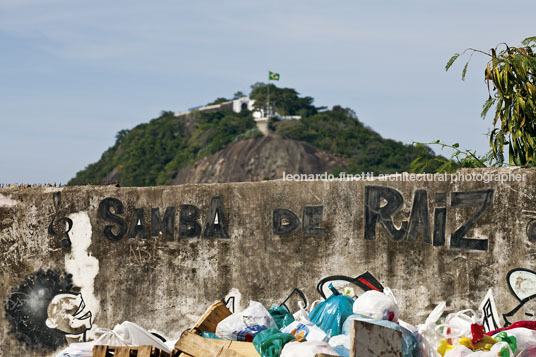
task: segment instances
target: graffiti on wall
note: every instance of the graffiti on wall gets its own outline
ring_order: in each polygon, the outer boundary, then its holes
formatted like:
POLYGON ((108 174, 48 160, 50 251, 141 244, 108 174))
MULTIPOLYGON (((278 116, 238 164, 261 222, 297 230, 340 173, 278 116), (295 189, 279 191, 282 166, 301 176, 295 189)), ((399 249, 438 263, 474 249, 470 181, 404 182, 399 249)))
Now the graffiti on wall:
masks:
MULTIPOLYGON (((125 210, 123 202, 117 198, 107 197, 100 202, 98 210, 99 217, 105 221, 111 223, 104 226, 104 234, 107 239, 113 242, 121 241, 122 237, 135 238, 139 236, 143 239, 162 236, 173 239, 176 235, 175 224, 176 207, 167 207, 162 218, 159 208, 151 208, 151 214, 150 225, 145 219, 145 208, 135 208, 127 219, 122 216, 125 210)), ((228 229, 222 199, 218 196, 211 198, 211 202, 203 228, 200 222, 201 213, 199 208, 194 205, 180 205, 178 225, 178 236, 184 238, 193 238, 202 236, 204 238, 229 238, 228 229)))
POLYGON ((338 290, 347 291, 351 297, 357 297, 353 289, 348 287, 356 286, 365 291, 374 290, 382 292, 384 291, 384 286, 368 271, 354 278, 342 275, 335 275, 326 277, 320 280, 317 285, 317 291, 324 300, 333 293, 329 287, 331 285, 338 290))
POLYGON ((513 295, 520 302, 514 309, 507 313, 503 314, 506 326, 510 325, 513 322, 523 320, 536 320, 536 272, 528 269, 520 268, 516 268, 509 272, 506 279, 510 290, 513 295))
POLYGON ((73 226, 73 222, 70 218, 66 217, 60 217, 61 199, 61 192, 54 192, 53 195, 53 201, 55 212, 53 216, 52 220, 48 228, 48 234, 57 237, 61 238, 60 242, 62 247, 65 249, 71 248, 72 244, 69 234, 73 226))
MULTIPOLYGON (((536 321, 536 272, 523 268, 515 268, 508 272, 506 279, 507 284, 511 294, 517 299, 518 303, 513 309, 501 315, 504 321, 504 327, 510 326, 512 323, 520 321, 536 321)), ((492 292, 491 287, 480 305, 479 310, 483 319, 484 331, 489 332, 500 328, 501 326, 498 310, 492 292)))
MULTIPOLYGON (((476 226, 479 219, 493 204, 493 189, 464 192, 450 192, 450 203, 447 202, 448 192, 434 192, 433 213, 430 217, 428 191, 420 188, 414 192, 409 219, 401 221, 397 228, 393 218, 404 206, 404 198, 400 192, 391 187, 370 185, 365 187, 364 208, 364 240, 375 240, 378 227, 382 227, 391 241, 399 241, 416 242, 419 236, 423 242, 435 246, 446 246, 447 209, 468 208, 473 210, 450 235, 449 247, 471 250, 484 251, 488 250, 488 239, 467 237, 467 234, 476 226)), ((177 207, 169 206, 163 211, 154 207, 150 209, 150 221, 146 221, 146 208, 136 208, 126 214, 123 202, 117 198, 107 197, 100 202, 98 210, 99 217, 109 224, 104 225, 104 237, 113 242, 121 241, 123 237, 145 239, 164 236, 172 239, 176 237, 176 223, 177 207)), ((178 210, 178 238, 229 238, 229 230, 224 210, 223 200, 219 195, 212 199, 202 227, 200 209, 194 205, 179 205, 178 210)), ((303 206, 301 217, 289 208, 275 208, 272 212, 272 231, 273 235, 286 236, 300 232, 305 236, 320 237, 325 236, 325 230, 322 226, 324 206, 303 206)))
POLYGON ((19 342, 33 349, 39 349, 53 351, 67 343, 67 337, 85 341, 85 334, 92 326, 92 314, 87 307, 78 289, 73 287, 72 276, 66 272, 55 270, 40 270, 26 276, 19 286, 12 290, 4 307, 7 319, 11 327, 11 331, 19 342))
MULTIPOLYGON (((435 205, 433 217, 433 230, 430 224, 428 205, 428 191, 421 189, 415 191, 409 221, 403 221, 398 229, 393 222, 393 216, 403 207, 404 199, 400 192, 392 188, 381 186, 365 186, 365 224, 364 239, 373 241, 376 237, 376 227, 379 222, 392 241, 404 241, 415 242, 419 234, 425 243, 441 246, 445 245, 446 218, 447 212, 447 196, 445 192, 435 192, 435 205)), ((474 212, 451 234, 450 247, 472 250, 488 250, 488 239, 477 239, 466 237, 467 233, 474 227, 477 221, 492 204, 494 189, 465 192, 450 192, 450 208, 474 207, 474 212)))

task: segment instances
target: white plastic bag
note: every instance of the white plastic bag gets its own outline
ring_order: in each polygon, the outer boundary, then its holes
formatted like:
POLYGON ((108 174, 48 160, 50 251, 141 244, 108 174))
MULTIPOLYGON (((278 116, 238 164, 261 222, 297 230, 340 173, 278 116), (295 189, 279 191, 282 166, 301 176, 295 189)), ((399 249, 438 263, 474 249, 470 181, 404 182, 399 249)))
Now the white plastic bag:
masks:
POLYGON ((323 330, 313 323, 309 321, 309 323, 303 323, 299 321, 295 321, 290 324, 282 329, 281 330, 282 333, 287 333, 292 334, 296 336, 301 336, 308 340, 313 341, 323 341, 327 342, 329 339, 329 337, 323 330))
POLYGON ((391 291, 389 289, 387 294, 374 290, 367 291, 357 298, 353 305, 353 313, 369 317, 376 320, 387 320, 395 322, 398 322, 399 311, 398 306, 391 291))
POLYGON ((327 342, 311 341, 307 341, 303 342, 290 342, 286 344, 281 352, 280 357, 315 357, 316 354, 320 354, 322 353, 330 355, 337 356, 336 352, 327 342))
POLYGON ((253 326, 257 325, 264 326, 268 329, 273 328, 277 328, 277 325, 268 311, 260 302, 250 301, 249 307, 239 313, 234 313, 218 323, 215 334, 219 337, 228 340, 235 340, 236 337, 233 332, 242 330, 249 326, 253 326))
POLYGON ((452 349, 448 351, 445 353, 444 357, 465 357, 473 353, 473 351, 467 347, 463 345, 457 345, 452 349))
POLYGON ((339 356, 344 357, 349 357, 351 346, 350 337, 351 336, 342 334, 343 335, 338 335, 334 336, 329 340, 329 344, 335 351, 339 356))
POLYGON ((464 346, 459 345, 445 353, 444 357, 491 357, 504 356, 501 352, 503 349, 507 349, 508 353, 506 355, 513 357, 514 355, 511 350, 509 346, 506 342, 498 342, 491 347, 490 351, 477 351, 473 352, 472 350, 464 346))
POLYGON ((56 355, 56 357, 93 357, 93 347, 95 344, 94 340, 91 342, 73 343, 56 355))
POLYGON ((442 335, 436 330, 436 323, 441 317, 446 307, 446 303, 442 300, 433 310, 426 319, 424 324, 420 324, 416 326, 416 331, 411 331, 417 340, 422 357, 434 357, 439 356, 437 349, 442 338, 442 335))
POLYGON ((298 305, 300 308, 297 312, 293 314, 295 321, 298 321, 305 324, 312 323, 309 318, 309 313, 305 310, 304 306, 305 306, 303 301, 298 301, 298 305))
POLYGON ((451 345, 457 345, 461 337, 466 337, 472 339, 471 324, 482 324, 482 318, 477 315, 473 309, 467 309, 447 315, 444 324, 438 325, 435 330, 442 330, 441 334, 451 345))
POLYGON ((299 301, 298 304, 300 308, 293 316, 295 321, 283 328, 280 332, 292 334, 296 336, 300 336, 300 335, 308 340, 315 341, 328 341, 329 337, 324 331, 312 322, 309 318, 309 313, 305 310, 303 301, 299 301))
POLYGON ((115 326, 113 330, 101 329, 97 329, 96 333, 102 333, 102 335, 94 341, 94 345, 123 346, 135 346, 150 345, 168 353, 173 352, 164 343, 164 342, 153 335, 148 331, 136 323, 126 321, 115 326))
POLYGON ((527 328, 523 328, 514 328, 509 330, 501 331, 506 333, 508 336, 512 336, 516 338, 516 342, 518 351, 523 351, 535 346, 536 346, 536 331, 527 328))

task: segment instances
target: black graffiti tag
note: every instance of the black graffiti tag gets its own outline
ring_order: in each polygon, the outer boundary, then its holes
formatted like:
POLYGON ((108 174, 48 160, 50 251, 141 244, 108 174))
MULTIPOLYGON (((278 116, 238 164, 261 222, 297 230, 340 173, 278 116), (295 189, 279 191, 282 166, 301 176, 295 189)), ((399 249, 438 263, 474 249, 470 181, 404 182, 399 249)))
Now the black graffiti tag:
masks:
POLYGON ((73 226, 73 221, 67 217, 63 217, 57 218, 59 215, 59 210, 61 206, 61 192, 54 192, 53 195, 53 199, 55 211, 53 218, 48 228, 48 234, 57 237, 61 237, 61 244, 63 248, 67 249, 71 247, 72 243, 69 236, 69 233, 73 226), (55 226, 63 227, 63 230, 57 231, 55 226))

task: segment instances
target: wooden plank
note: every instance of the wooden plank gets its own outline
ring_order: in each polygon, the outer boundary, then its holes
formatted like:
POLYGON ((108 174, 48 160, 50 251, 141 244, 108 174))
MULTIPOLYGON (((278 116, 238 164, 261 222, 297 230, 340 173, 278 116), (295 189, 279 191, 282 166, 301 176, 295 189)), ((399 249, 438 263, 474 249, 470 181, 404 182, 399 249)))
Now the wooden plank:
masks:
POLYGON ((232 314, 222 301, 218 301, 209 307, 194 326, 193 329, 200 332, 211 332, 215 333, 217 324, 224 319, 232 314))
POLYGON ((113 351, 112 350, 115 352, 113 356, 116 357, 130 357, 130 348, 128 347, 112 347, 114 348, 109 348, 109 351, 113 351))
POLYGON ((107 350, 107 346, 100 345, 96 345, 94 346, 93 347, 93 357, 106 357, 107 350))
POLYGON ((93 347, 93 357, 129 357, 133 356, 140 357, 171 357, 170 354, 155 347, 147 345, 148 346, 127 347, 113 346, 97 345, 93 347))
POLYGON ((351 344, 350 357, 403 357, 402 342, 402 332, 379 325, 374 324, 363 321, 353 320, 351 328, 351 344))
POLYGON ((152 346, 138 346, 140 347, 131 348, 130 350, 132 351, 137 350, 137 357, 152 357, 154 356, 159 357, 160 355, 160 350, 157 349, 152 346))
POLYGON ((252 343, 234 341, 211 339, 204 338, 190 331, 185 331, 177 342, 175 348, 180 351, 188 354, 194 357, 260 357, 252 343))

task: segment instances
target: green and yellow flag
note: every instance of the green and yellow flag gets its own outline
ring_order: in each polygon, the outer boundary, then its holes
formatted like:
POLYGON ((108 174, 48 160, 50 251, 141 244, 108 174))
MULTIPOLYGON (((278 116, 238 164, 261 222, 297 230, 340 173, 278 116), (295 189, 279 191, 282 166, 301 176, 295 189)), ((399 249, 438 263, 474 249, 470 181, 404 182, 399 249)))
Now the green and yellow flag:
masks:
POLYGON ((279 81, 280 77, 279 73, 276 73, 269 71, 269 80, 275 80, 279 81))

